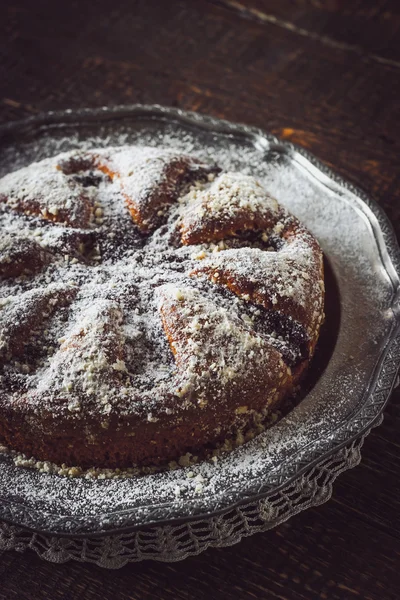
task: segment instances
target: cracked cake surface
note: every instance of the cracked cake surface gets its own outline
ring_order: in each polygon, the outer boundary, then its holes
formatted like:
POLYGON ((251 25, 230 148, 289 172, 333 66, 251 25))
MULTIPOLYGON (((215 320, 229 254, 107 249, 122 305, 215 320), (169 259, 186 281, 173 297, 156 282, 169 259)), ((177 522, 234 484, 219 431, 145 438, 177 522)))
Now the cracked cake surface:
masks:
POLYGON ((86 466, 123 466, 161 463, 223 439, 231 432, 251 425, 257 415, 266 415, 293 391, 307 367, 315 349, 323 316, 324 287, 322 251, 312 234, 280 205, 255 178, 241 173, 223 172, 217 166, 166 148, 126 146, 96 150, 68 152, 10 173, 0 180, 0 374, 0 439, 12 448, 42 460, 86 466))

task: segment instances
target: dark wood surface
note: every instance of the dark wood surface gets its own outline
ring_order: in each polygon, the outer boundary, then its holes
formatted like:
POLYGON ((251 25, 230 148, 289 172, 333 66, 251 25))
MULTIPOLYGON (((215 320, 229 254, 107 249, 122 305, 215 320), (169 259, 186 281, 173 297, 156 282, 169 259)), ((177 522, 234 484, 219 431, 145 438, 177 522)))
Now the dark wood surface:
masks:
MULTIPOLYGON (((307 148, 340 173, 373 194, 387 212, 400 235, 400 3, 396 0, 208 0, 82 1, 56 2, 11 0, 2 4, 0 23, 0 123, 46 110, 139 102, 158 103, 195 110, 262 127, 307 148)), ((114 573, 82 564, 53 565, 40 560, 32 552, 0 554, 0 599, 97 600, 104 598, 128 600, 224 598, 229 599, 343 599, 398 600, 400 593, 400 393, 396 391, 386 412, 384 424, 370 435, 364 446, 362 465, 338 478, 331 502, 301 514, 271 532, 252 537, 231 548, 215 550, 177 564, 148 563, 128 566, 114 573)))

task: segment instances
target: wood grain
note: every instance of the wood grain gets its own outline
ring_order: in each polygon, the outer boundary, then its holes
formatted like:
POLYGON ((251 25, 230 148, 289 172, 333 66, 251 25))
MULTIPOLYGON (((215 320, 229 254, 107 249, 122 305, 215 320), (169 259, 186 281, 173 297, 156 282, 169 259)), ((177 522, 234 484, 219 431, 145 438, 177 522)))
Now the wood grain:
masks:
POLYGON ((278 3, 270 0, 211 0, 245 18, 274 25, 291 31, 294 35, 319 39, 321 43, 358 54, 363 60, 370 59, 389 64, 397 64, 400 56, 400 34, 398 20, 400 9, 397 0, 282 0, 278 3))
MULTIPOLYGON (((370 192, 386 210, 400 235, 400 8, 396 0, 332 0, 263 0, 121 1, 115 4, 100 0, 95 3, 16 0, 4 3, 0 25, 0 123, 46 110, 140 102, 159 102, 259 126, 310 150, 344 176, 370 192)), ((0 599, 148 599, 253 598, 291 600, 342 599, 397 600, 400 594, 400 393, 396 391, 386 412, 384 424, 366 439, 361 466, 339 478, 330 503, 305 512, 273 531, 247 539, 232 548, 206 551, 203 555, 172 565, 151 563, 128 566, 117 572, 107 572, 93 566, 79 564, 51 565, 30 554, 4 553, 0 558, 0 599)))

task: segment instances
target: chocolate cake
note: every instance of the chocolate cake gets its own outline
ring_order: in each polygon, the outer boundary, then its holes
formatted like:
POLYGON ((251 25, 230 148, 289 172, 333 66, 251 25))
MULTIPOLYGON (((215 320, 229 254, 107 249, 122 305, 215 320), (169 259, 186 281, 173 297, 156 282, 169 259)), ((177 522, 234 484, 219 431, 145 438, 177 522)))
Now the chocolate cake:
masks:
POLYGON ((323 318, 324 288, 322 251, 312 234, 270 195, 255 178, 240 173, 223 172, 216 166, 166 148, 126 146, 57 155, 9 174, 0 180, 0 376, 0 440, 14 449, 36 459, 75 465, 117 467, 160 464, 212 444, 268 415, 297 385, 312 358, 323 318))

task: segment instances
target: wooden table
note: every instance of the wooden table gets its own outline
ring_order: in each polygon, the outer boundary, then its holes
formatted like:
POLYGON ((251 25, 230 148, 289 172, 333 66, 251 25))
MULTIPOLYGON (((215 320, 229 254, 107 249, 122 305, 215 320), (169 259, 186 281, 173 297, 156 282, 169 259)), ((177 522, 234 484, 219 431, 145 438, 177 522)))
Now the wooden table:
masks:
MULTIPOLYGON (((11 0, 3 4, 0 26, 0 122, 18 119, 44 110, 140 102, 172 105, 258 126, 306 147, 342 175, 371 192, 386 211, 400 234, 400 7, 397 0, 219 0, 172 0, 61 2, 11 0)), ((39 560, 33 553, 0 555, 0 599, 25 599, 203 599, 350 599, 397 600, 400 594, 400 393, 395 391, 383 425, 369 436, 364 448, 362 465, 338 479, 331 502, 319 508, 306 511, 270 533, 260 534, 228 549, 210 550, 200 556, 175 564, 148 563, 128 566, 114 573, 82 564, 53 565, 39 560)))

